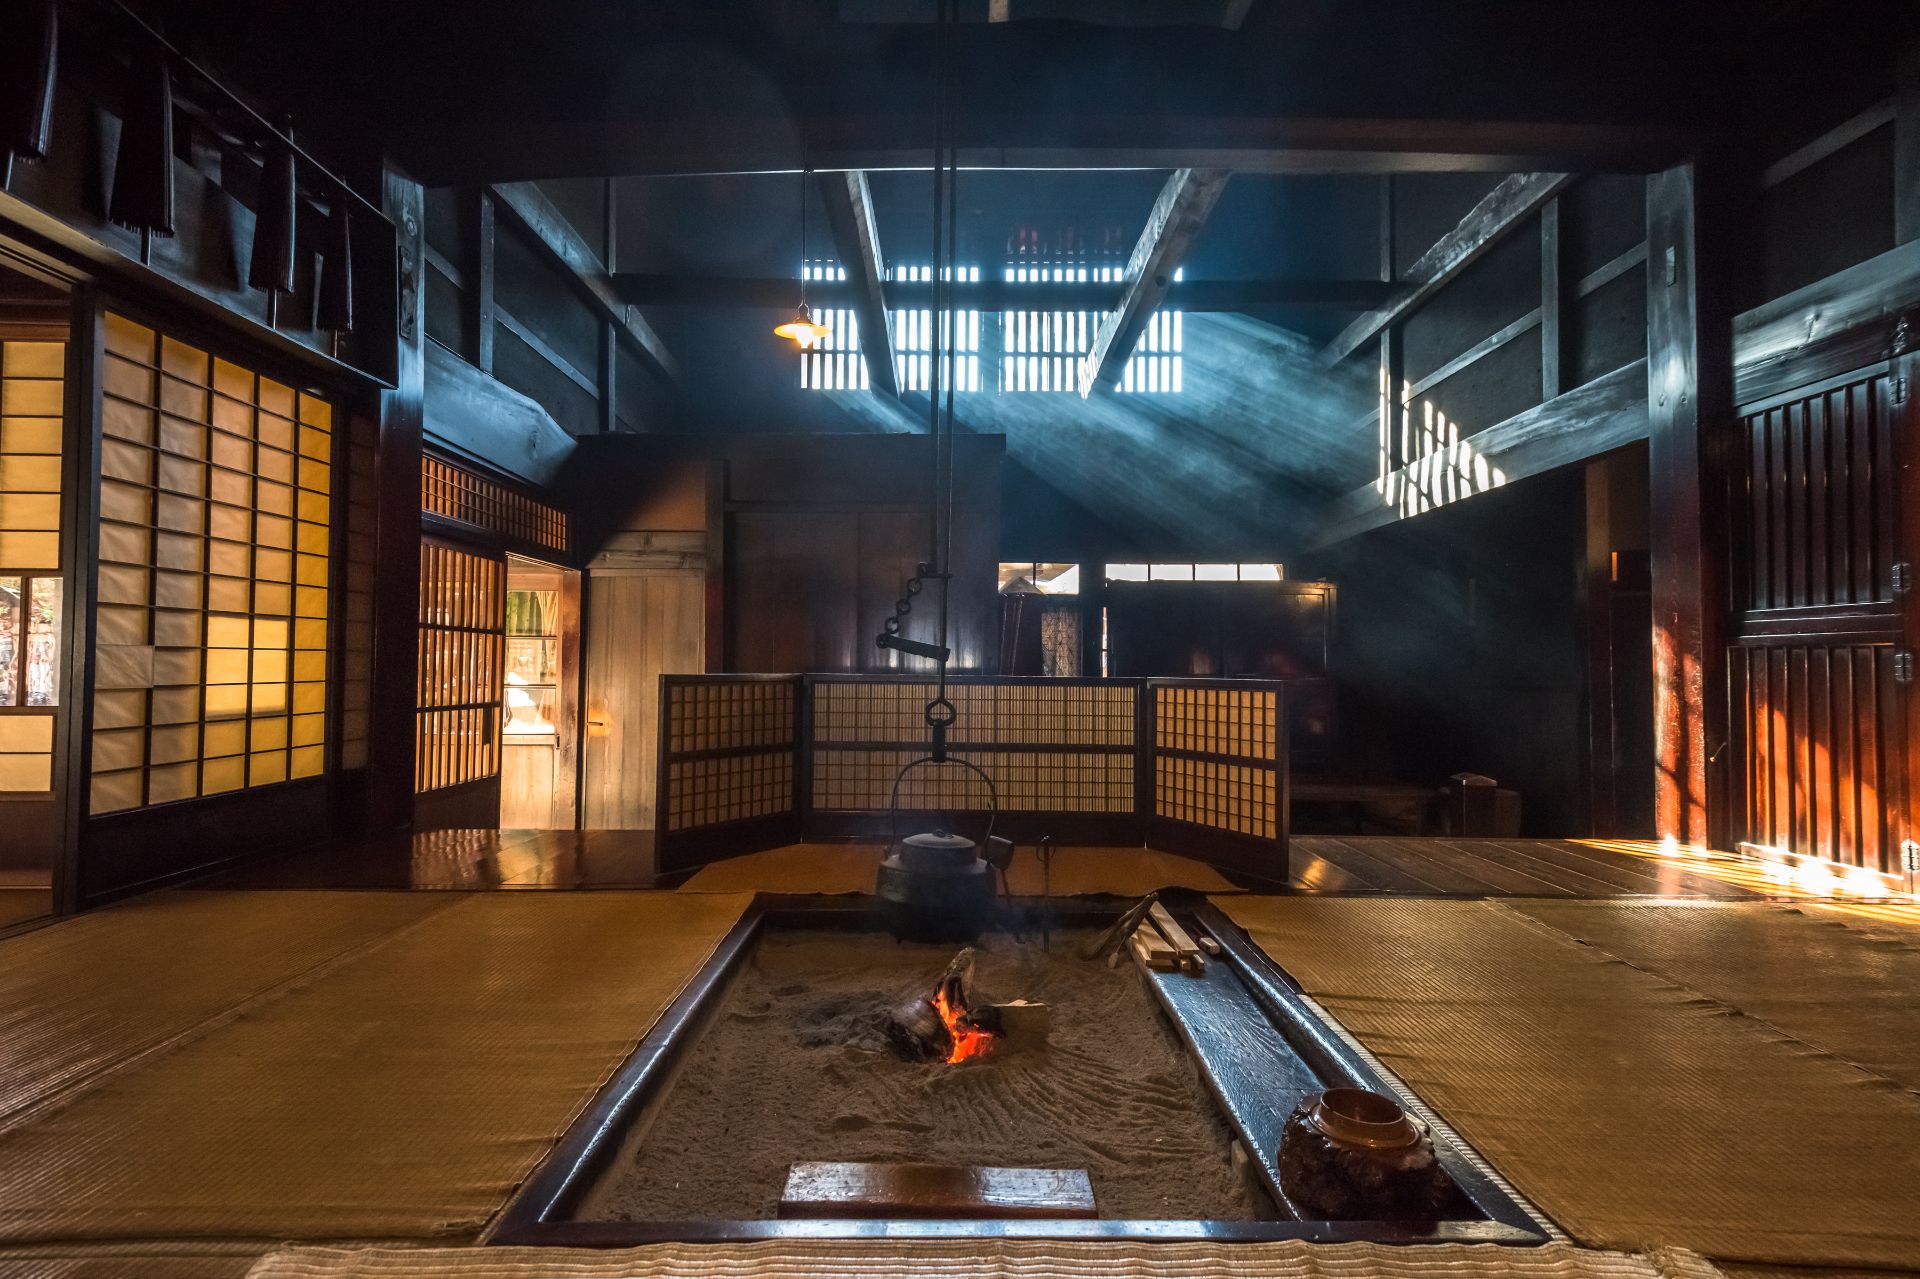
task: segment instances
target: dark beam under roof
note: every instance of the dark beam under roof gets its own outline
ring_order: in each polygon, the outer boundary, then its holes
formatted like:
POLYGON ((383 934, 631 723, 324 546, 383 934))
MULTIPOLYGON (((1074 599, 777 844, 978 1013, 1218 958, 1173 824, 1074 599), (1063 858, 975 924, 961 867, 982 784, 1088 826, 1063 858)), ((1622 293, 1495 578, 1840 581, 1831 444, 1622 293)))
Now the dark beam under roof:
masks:
POLYGON ((885 262, 880 245, 872 200, 865 173, 858 170, 820 174, 820 184, 830 226, 858 325, 861 348, 867 365, 871 390, 894 397, 898 392, 890 319, 884 294, 885 262))
POLYGON ((1430 298, 1439 288, 1512 232, 1573 181, 1573 175, 1561 173, 1514 174, 1498 184, 1404 273, 1401 288, 1387 304, 1357 319, 1321 352, 1323 360, 1330 364, 1342 361, 1430 298))
POLYGON ((1103 316, 1082 364, 1078 389, 1084 399, 1097 387, 1110 390, 1118 380, 1143 331, 1173 282, 1172 278, 1208 219, 1231 174, 1226 170, 1180 169, 1171 174, 1155 203, 1123 273, 1121 297, 1115 307, 1103 316))
MULTIPOLYGON (((1384 304, 1399 287, 1387 282, 1363 279, 1244 279, 1172 281, 1160 305, 1189 312, 1242 312, 1269 307, 1295 307, 1354 312, 1384 304)), ((793 306, 797 284, 792 278, 700 276, 616 272, 611 281, 622 300, 637 306, 712 306, 777 309, 793 306)), ((1124 285, 1116 282, 1017 282, 984 278, 977 282, 956 282, 950 287, 955 309, 991 312, 1016 310, 1108 311, 1119 304, 1124 285)), ((885 281, 880 289, 888 309, 931 306, 931 282, 885 281)), ((852 283, 816 282, 808 284, 808 298, 814 305, 853 307, 857 295, 852 283)))

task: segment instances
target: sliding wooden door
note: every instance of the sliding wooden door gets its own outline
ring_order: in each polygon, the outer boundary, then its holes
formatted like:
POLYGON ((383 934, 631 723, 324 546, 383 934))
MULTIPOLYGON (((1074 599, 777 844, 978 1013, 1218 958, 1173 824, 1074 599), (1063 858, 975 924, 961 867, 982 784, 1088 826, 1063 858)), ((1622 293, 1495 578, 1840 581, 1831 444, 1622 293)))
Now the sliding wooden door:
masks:
POLYGON ((1831 379, 1741 409, 1730 511, 1732 635, 1728 656, 1729 742, 1736 839, 1887 873, 1900 871, 1911 824, 1914 520, 1908 500, 1913 401, 1904 360, 1831 379))

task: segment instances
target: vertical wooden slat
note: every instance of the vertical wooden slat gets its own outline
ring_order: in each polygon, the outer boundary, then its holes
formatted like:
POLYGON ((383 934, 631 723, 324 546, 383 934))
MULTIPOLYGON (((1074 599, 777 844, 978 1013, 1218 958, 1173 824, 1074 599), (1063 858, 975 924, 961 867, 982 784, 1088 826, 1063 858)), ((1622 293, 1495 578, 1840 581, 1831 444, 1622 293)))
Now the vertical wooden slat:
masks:
POLYGON ((1830 513, 1827 498, 1830 476, 1827 419, 1827 397, 1813 397, 1807 404, 1805 412, 1806 451, 1807 603, 1826 606, 1833 601, 1829 569, 1830 513))
POLYGON ((1876 508, 1873 495, 1874 439, 1871 387, 1855 386, 1849 391, 1851 448, 1848 461, 1851 516, 1853 528, 1853 602, 1866 602, 1876 598, 1877 573, 1873 530, 1876 508))
POLYGON ((1802 854, 1813 850, 1812 764, 1811 757, 1812 732, 1810 699, 1808 695, 1808 649, 1797 645, 1786 650, 1788 689, 1788 716, 1787 720, 1791 826, 1789 847, 1802 854))
POLYGON ((1788 407, 1783 415, 1786 433, 1783 477, 1788 515, 1788 580, 1786 584, 1786 604, 1795 607, 1804 607, 1814 602, 1810 593, 1810 559, 1808 426, 1809 402, 1803 400, 1788 407))
POLYGON ((1834 759, 1837 822, 1836 826, 1837 856, 1844 861, 1857 861, 1860 820, 1860 801, 1857 759, 1855 747, 1858 734, 1858 709, 1855 697, 1852 654, 1845 646, 1831 650, 1830 677, 1832 681, 1831 701, 1835 708, 1834 759))
POLYGON ((1890 678, 1890 650, 1861 646, 1854 649, 1855 666, 1856 722, 1860 731, 1856 759, 1861 816, 1857 862, 1872 867, 1878 867, 1882 859, 1884 814, 1882 755, 1880 742, 1881 666, 1887 666, 1890 678))
POLYGON ((1789 461, 1792 433, 1791 406, 1773 410, 1768 416, 1770 443, 1768 490, 1772 544, 1769 607, 1782 608, 1793 604, 1792 569, 1794 549, 1791 538, 1792 519, 1789 503, 1789 461))
POLYGON ((1829 666, 1830 652, 1824 647, 1813 647, 1808 650, 1807 689, 1809 728, 1808 753, 1809 760, 1807 790, 1809 807, 1810 851, 1829 859, 1835 857, 1835 839, 1832 734, 1832 710, 1828 695, 1830 684, 1829 666))
POLYGON ((1869 385, 1870 403, 1874 418, 1875 449, 1874 453, 1875 565, 1875 599, 1892 599, 1891 566, 1899 556, 1897 539, 1899 516, 1894 494, 1898 475, 1894 449, 1893 411, 1891 404, 1892 385, 1890 379, 1880 378, 1869 385))

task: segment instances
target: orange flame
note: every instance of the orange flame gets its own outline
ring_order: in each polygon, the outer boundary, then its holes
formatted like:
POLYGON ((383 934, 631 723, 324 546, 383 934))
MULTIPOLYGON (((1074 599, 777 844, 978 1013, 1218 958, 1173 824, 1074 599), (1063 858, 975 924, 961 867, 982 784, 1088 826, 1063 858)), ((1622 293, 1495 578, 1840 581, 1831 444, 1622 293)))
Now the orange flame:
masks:
POLYGON ((953 1047, 946 1061, 950 1064, 959 1063, 989 1050, 994 1036, 973 1024, 966 1009, 949 1001, 945 982, 934 993, 931 1003, 950 1033, 953 1047))

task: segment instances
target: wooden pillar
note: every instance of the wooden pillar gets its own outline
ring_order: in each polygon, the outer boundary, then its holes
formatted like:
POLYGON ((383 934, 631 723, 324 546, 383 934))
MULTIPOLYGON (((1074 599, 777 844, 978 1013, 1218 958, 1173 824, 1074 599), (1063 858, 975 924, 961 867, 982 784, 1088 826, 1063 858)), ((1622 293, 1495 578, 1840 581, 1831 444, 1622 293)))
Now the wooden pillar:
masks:
POLYGON ((496 328, 495 301, 495 209, 490 196, 483 187, 476 194, 474 210, 475 222, 475 251, 471 300, 474 329, 474 364, 483 372, 491 375, 493 371, 496 328))
POLYGON ((1648 367, 1656 835, 1695 845, 1725 845, 1726 741, 1720 587, 1725 531, 1715 441, 1732 423, 1731 311, 1722 264, 1727 238, 1711 215, 1722 198, 1723 181, 1715 169, 1692 162, 1648 177, 1647 189, 1648 263, 1648 367))
MULTIPOLYGON (((367 818, 376 831, 410 824, 412 816, 417 660, 421 462, 423 423, 425 326, 424 275, 424 192, 420 184, 390 169, 382 173, 382 206, 396 228, 395 291, 398 301, 395 387, 380 393, 377 462, 378 485, 373 696, 370 731, 371 767, 367 818)), ((483 278, 491 279, 491 257, 483 245, 483 278)))
MULTIPOLYGON (((1389 323, 1380 333, 1378 378, 1380 399, 1379 442, 1379 467, 1381 485, 1406 461, 1404 418, 1404 349, 1397 326, 1389 323)), ((1379 218, 1379 278, 1390 285, 1397 277, 1395 254, 1395 217, 1392 175, 1381 178, 1379 218)))
POLYGON ((1906 46, 1899 59, 1896 84, 1894 133, 1895 239, 1896 245, 1920 240, 1920 40, 1906 46))
POLYGON ((1542 403, 1554 399, 1565 390, 1563 370, 1565 347, 1564 304, 1565 300, 1562 281, 1564 256, 1561 229, 1561 201, 1557 197, 1542 207, 1540 218, 1541 260, 1541 365, 1542 403))

